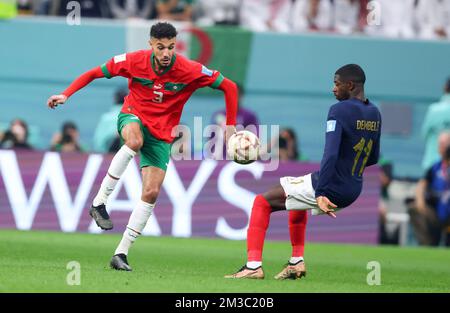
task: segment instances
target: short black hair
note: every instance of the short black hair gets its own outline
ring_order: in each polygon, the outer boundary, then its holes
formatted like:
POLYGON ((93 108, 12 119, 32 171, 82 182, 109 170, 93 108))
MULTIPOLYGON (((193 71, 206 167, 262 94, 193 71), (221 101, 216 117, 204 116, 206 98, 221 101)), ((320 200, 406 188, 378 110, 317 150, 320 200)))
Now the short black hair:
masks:
POLYGON ((150 33, 150 37, 152 38, 161 39, 166 38, 171 39, 177 36, 177 31, 175 27, 171 24, 167 22, 159 22, 151 26, 150 33))
POLYGON ((450 77, 449 77, 446 82, 445 89, 447 93, 450 93, 450 77))
POLYGON ((355 83, 359 83, 363 84, 366 82, 366 78, 365 74, 363 70, 359 65, 355 64, 348 64, 343 66, 336 71, 335 75, 339 75, 341 79, 347 81, 351 81, 355 83))
POLYGON ((67 121, 63 124, 62 128, 62 132, 65 133, 70 129, 73 129, 78 130, 77 126, 76 125, 73 121, 67 121))

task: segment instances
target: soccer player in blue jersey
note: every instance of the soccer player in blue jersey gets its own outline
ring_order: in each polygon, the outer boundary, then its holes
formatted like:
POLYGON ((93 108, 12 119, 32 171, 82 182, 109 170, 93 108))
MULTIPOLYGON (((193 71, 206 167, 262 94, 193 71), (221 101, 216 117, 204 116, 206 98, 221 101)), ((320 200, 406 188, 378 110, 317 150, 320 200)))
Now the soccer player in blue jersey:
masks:
MULTIPOLYGON (((350 205, 357 199, 361 192, 363 183, 363 172, 366 167, 377 163, 380 149, 381 117, 380 113, 376 106, 365 97, 364 86, 366 79, 365 73, 359 65, 353 64, 347 64, 335 72, 333 93, 339 102, 330 107, 326 125, 326 141, 320 171, 299 177, 282 177, 279 184, 267 192, 256 196, 253 204, 247 236, 247 263, 237 272, 224 278, 244 278, 263 279, 262 256, 265 234, 269 224, 271 213, 279 210, 300 211, 312 210, 312 215, 327 214, 336 219, 335 212, 350 205)), ((277 279, 300 278, 307 274, 303 257, 304 237, 306 226, 306 222, 300 224, 302 228, 290 232, 293 255, 286 266, 275 278, 277 279)))

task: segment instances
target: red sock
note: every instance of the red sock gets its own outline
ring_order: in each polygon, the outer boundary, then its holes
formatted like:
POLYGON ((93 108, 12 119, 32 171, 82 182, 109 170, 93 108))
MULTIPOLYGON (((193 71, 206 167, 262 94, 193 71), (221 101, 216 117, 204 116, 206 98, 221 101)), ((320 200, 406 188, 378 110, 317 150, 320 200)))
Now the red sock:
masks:
POLYGON ((304 252, 305 238, 306 227, 307 221, 307 210, 290 210, 289 213, 289 227, 290 237, 292 248, 292 257, 298 257, 303 256, 304 252))
POLYGON ((266 230, 267 230, 269 224, 271 211, 271 207, 267 200, 261 195, 257 195, 254 201, 251 214, 250 220, 249 227, 247 231, 247 261, 262 261, 262 254, 266 230))

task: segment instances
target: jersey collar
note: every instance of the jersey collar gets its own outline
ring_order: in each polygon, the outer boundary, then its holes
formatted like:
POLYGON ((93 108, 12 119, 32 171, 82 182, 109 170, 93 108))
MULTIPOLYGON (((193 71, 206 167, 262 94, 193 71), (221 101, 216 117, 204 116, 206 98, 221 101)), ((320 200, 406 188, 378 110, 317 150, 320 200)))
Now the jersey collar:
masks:
POLYGON ((367 105, 370 103, 370 100, 367 98, 366 97, 364 101, 357 98, 352 98, 349 100, 355 100, 364 104, 367 105))
POLYGON ((156 69, 154 62, 154 52, 152 51, 150 59, 150 61, 153 71, 157 76, 161 76, 168 72, 172 67, 175 62, 176 59, 176 55, 175 52, 172 58, 171 62, 167 68, 162 72, 158 72, 156 69))

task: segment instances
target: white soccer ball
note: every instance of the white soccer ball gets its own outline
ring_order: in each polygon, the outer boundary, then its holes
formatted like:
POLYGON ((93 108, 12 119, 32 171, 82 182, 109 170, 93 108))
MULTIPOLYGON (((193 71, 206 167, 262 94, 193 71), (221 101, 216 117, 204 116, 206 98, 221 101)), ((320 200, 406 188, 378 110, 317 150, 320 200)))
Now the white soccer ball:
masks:
POLYGON ((260 142, 258 137, 253 133, 249 131, 244 130, 234 133, 230 138, 228 142, 227 148, 227 152, 230 157, 237 163, 242 164, 249 164, 257 160, 259 155, 260 142))

